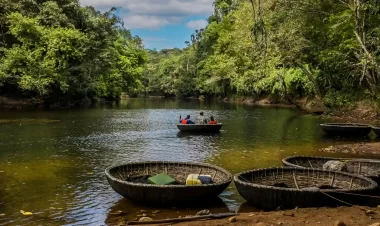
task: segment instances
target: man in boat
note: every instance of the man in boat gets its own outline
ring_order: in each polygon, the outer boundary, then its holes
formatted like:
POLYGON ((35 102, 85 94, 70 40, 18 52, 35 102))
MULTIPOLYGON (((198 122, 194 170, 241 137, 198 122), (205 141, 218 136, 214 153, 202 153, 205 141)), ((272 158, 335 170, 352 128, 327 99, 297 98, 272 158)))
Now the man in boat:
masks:
POLYGON ((197 124, 207 124, 207 120, 203 113, 203 111, 201 111, 199 116, 197 118, 197 124))
POLYGON ((217 124, 217 121, 213 119, 215 118, 212 116, 210 117, 210 121, 207 123, 213 125, 213 124, 217 124))
POLYGON ((191 120, 190 119, 190 115, 187 115, 185 119, 181 119, 181 115, 180 118, 179 123, 182 124, 196 124, 191 120))

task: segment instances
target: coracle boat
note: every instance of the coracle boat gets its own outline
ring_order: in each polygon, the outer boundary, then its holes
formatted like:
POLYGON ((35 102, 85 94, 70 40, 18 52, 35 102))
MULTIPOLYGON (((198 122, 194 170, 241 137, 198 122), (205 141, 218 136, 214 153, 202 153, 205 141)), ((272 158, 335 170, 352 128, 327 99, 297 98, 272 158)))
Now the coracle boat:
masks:
POLYGON ((211 133, 215 133, 219 132, 223 124, 221 123, 217 123, 219 124, 211 124, 213 125, 207 124, 177 124, 178 129, 182 132, 202 132, 211 133))
POLYGON ((371 126, 366 124, 348 123, 327 123, 323 124, 320 124, 320 128, 326 133, 331 135, 352 136, 363 136, 368 135, 371 131, 371 126))
POLYGON ((374 126, 373 124, 372 129, 377 136, 380 136, 380 126, 378 125, 374 126))
POLYGON ((278 168, 269 168, 253 170, 240 173, 234 176, 234 181, 239 194, 251 205, 267 210, 271 210, 279 208, 288 209, 286 208, 305 207, 336 206, 344 204, 336 199, 349 201, 350 204, 355 204, 360 205, 368 203, 370 198, 352 195, 355 194, 372 194, 377 187, 377 183, 371 179, 360 175, 346 173, 342 172, 314 169, 283 167, 278 168))
POLYGON ((146 162, 137 162, 124 164, 110 167, 105 170, 106 177, 112 188, 119 194, 133 202, 144 204, 171 205, 175 204, 178 205, 182 203, 206 200, 214 198, 224 191, 228 187, 232 180, 232 175, 227 171, 220 167, 208 164, 202 163, 172 162, 160 161, 150 161, 146 162), (212 176, 213 184, 190 185, 186 185, 187 176, 195 172, 203 175, 207 174, 212 176), (164 173, 175 179, 175 184, 165 185, 149 184, 145 179, 150 175, 159 174, 164 173))
POLYGON ((353 173, 362 175, 370 178, 380 183, 380 160, 367 159, 347 158, 322 157, 319 156, 291 156, 283 159, 282 161, 285 166, 301 168, 323 169, 324 165, 329 161, 338 161, 343 163, 342 166, 341 171, 345 171, 349 173, 353 173))

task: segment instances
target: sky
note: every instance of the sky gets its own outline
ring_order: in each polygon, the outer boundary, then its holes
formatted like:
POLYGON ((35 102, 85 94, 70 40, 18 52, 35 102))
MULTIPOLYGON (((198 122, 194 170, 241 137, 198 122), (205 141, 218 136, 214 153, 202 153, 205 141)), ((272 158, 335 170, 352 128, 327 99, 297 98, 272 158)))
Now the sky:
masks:
POLYGON ((190 36, 197 29, 204 28, 207 24, 206 20, 211 14, 213 10, 212 4, 214 0, 80 0, 82 6, 90 5, 101 11, 106 11, 114 7, 118 8, 116 14, 124 20, 125 27, 131 30, 132 34, 140 36, 143 40, 145 47, 157 50, 176 47, 181 48, 185 47, 185 41, 190 41, 190 36))

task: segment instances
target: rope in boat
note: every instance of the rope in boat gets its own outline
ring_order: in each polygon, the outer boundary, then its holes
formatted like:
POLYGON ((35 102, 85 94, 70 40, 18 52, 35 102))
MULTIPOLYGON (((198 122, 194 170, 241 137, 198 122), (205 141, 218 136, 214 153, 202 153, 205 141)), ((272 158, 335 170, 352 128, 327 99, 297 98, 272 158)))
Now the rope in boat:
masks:
POLYGON ((380 196, 375 196, 369 195, 359 194, 346 192, 334 191, 336 193, 348 194, 349 195, 360 196, 365 197, 376 198, 380 199, 380 196))
POLYGON ((380 213, 380 212, 367 209, 359 206, 355 206, 347 202, 341 200, 330 195, 325 193, 325 192, 320 191, 321 193, 333 199, 343 203, 350 206, 351 207, 355 207, 365 211, 372 211, 378 213, 380 213))
POLYGON ((331 198, 341 202, 350 206, 354 206, 353 205, 347 202, 343 201, 328 194, 324 192, 320 191, 318 191, 325 195, 331 198))

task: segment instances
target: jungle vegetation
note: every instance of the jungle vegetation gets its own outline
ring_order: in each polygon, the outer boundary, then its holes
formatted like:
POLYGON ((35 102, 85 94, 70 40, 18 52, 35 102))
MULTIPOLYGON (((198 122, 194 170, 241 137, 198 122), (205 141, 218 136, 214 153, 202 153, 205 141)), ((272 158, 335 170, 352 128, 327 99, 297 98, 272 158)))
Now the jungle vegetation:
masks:
POLYGON ((211 96, 270 96, 290 99, 298 97, 312 96, 332 107, 364 98, 377 100, 379 96, 380 68, 380 0, 374 0, 267 0, 214 0, 214 12, 208 19, 208 24, 206 28, 198 30, 190 37, 186 48, 148 52, 149 60, 144 76, 149 81, 148 89, 178 96, 202 95, 211 96))
POLYGON ((157 92, 169 96, 214 96, 218 97, 245 96, 259 97, 268 96, 289 99, 311 96, 320 100, 328 106, 338 106, 360 99, 379 100, 380 65, 380 0, 214 0, 214 12, 207 18, 208 24, 205 28, 194 31, 183 49, 169 49, 157 50, 145 49, 140 38, 132 35, 130 31, 124 28, 123 21, 113 14, 114 8, 106 12, 100 12, 91 7, 81 7, 78 0, 0 0, 0 95, 41 98, 48 102, 84 100, 98 97, 112 99, 124 92, 132 96, 144 92, 157 92))
POLYGON ((123 92, 134 94, 142 89, 141 77, 147 60, 147 55, 140 38, 132 35, 130 31, 124 28, 123 22, 113 14, 115 7, 104 13, 97 11, 91 7, 81 7, 78 0, 0 0, 0 95, 14 97, 39 98, 51 103, 58 102, 72 102, 92 99, 98 97, 113 99, 123 92))

